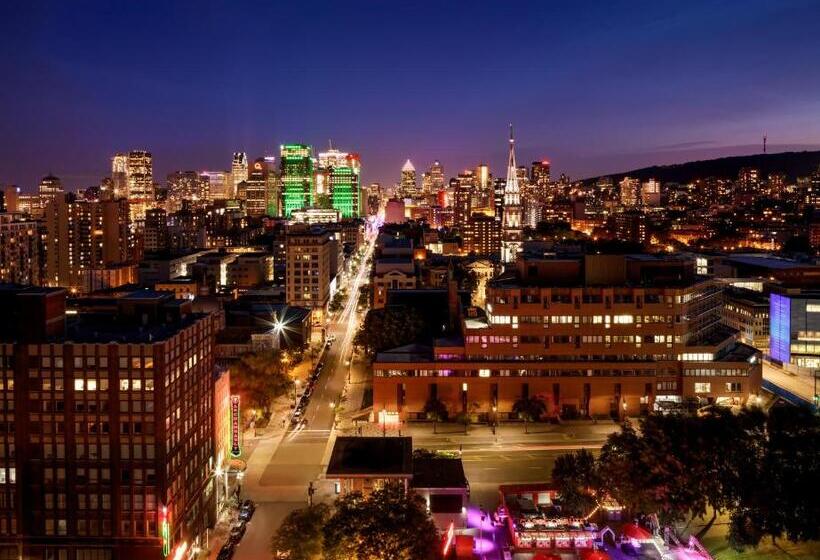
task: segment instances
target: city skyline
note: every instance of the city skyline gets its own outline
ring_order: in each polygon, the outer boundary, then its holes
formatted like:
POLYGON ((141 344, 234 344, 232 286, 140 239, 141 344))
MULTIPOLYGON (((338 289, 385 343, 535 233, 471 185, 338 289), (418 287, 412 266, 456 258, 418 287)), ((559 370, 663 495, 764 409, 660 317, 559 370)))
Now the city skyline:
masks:
POLYGON ((448 5, 431 12, 429 4, 384 8, 319 6, 325 16, 314 23, 288 5, 274 9, 216 6, 192 12, 179 3, 171 7, 152 5, 112 12, 54 5, 3 8, 2 31, 17 48, 0 59, 7 85, 0 96, 5 112, 0 179, 32 191, 38 179, 51 171, 70 188, 92 185, 107 174, 110 156, 119 151, 146 149, 156 155, 155 178, 180 169, 227 169, 231 152, 244 151, 251 157, 277 153, 279 144, 300 142, 322 149, 331 138, 336 145, 362 153, 363 182, 397 183, 401 165, 408 157, 422 170, 438 158, 449 175, 486 161, 498 175, 507 156, 500 140, 509 121, 516 123, 520 161, 548 158, 556 170, 578 178, 645 166, 761 151, 763 134, 768 135, 770 152, 820 147, 820 109, 810 94, 820 86, 820 72, 810 63, 820 48, 819 39, 798 30, 818 7, 805 2, 755 3, 733 4, 690 3, 672 10, 648 4, 625 4, 615 10, 556 8, 527 3, 485 6, 448 5), (237 42, 215 41, 229 28, 245 30, 237 42), (299 44, 295 38, 307 32, 314 40, 299 44), (132 26, 142 16, 147 25, 132 26), (350 28, 368 31, 351 35, 350 28))

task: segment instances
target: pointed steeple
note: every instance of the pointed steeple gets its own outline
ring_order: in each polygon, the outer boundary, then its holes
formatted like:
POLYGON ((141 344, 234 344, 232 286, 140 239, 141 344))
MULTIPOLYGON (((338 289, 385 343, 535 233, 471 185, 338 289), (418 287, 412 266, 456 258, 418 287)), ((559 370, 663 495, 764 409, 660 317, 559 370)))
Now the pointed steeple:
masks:
POLYGON ((510 122, 509 128, 510 132, 509 141, 509 151, 505 193, 513 193, 518 194, 519 190, 516 161, 515 158, 513 128, 510 122))
POLYGON ((520 193, 516 165, 512 124, 510 123, 509 152, 506 183, 504 189, 502 213, 502 262, 507 264, 514 263, 522 247, 521 210, 520 201, 520 193))

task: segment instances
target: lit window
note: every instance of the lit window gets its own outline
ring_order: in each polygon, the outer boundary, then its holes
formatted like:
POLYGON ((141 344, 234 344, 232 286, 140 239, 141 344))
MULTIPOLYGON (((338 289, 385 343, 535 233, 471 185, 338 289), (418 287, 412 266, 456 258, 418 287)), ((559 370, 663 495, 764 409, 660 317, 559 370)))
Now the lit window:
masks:
POLYGON ((703 394, 704 393, 710 393, 711 391, 711 383, 706 382, 708 383, 695 383, 695 393, 703 394))
POLYGON ((74 382, 74 387, 75 391, 83 391, 84 389, 84 379, 75 379, 74 382))

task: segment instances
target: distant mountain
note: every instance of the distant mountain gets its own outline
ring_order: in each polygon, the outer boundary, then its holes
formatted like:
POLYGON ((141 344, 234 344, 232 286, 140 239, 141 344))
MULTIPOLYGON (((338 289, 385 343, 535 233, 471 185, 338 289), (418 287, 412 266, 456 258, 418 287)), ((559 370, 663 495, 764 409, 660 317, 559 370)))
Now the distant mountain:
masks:
MULTIPOLYGON (((687 183, 699 178, 714 177, 730 179, 736 179, 740 168, 751 167, 759 169, 762 177, 775 172, 785 173, 792 180, 800 176, 808 176, 820 167, 820 151, 802 151, 727 157, 708 160, 695 161, 679 164, 646 167, 625 172, 600 176, 612 177, 616 184, 625 176, 635 177, 644 180, 655 178, 663 182, 687 183)), ((583 180, 587 184, 592 184, 600 177, 593 177, 583 180)))

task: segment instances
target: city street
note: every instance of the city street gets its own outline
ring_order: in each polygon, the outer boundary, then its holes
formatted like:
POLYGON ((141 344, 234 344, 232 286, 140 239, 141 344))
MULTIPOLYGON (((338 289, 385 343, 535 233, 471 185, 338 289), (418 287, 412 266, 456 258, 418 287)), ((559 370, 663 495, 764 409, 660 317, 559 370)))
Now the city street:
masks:
POLYGON ((291 511, 307 504, 309 484, 313 483, 316 490, 315 500, 327 499, 332 489, 318 479, 323 472, 334 420, 334 411, 345 384, 348 369, 345 362, 351 350, 358 319, 356 310, 360 285, 366 279, 369 268, 365 265, 373 249, 372 240, 368 240, 367 248, 356 276, 350 279, 347 286, 348 298, 343 309, 328 327, 328 335, 335 336, 336 340, 322 358, 325 365, 305 412, 306 424, 302 427, 261 439, 250 458, 244 476, 241 495, 243 499, 249 498, 257 502, 257 509, 234 556, 237 560, 253 560, 270 557, 270 539, 286 515, 291 511))
POLYGON ((809 403, 813 402, 816 387, 814 378, 807 374, 801 375, 788 372, 769 362, 763 361, 763 378, 786 390, 809 403))

